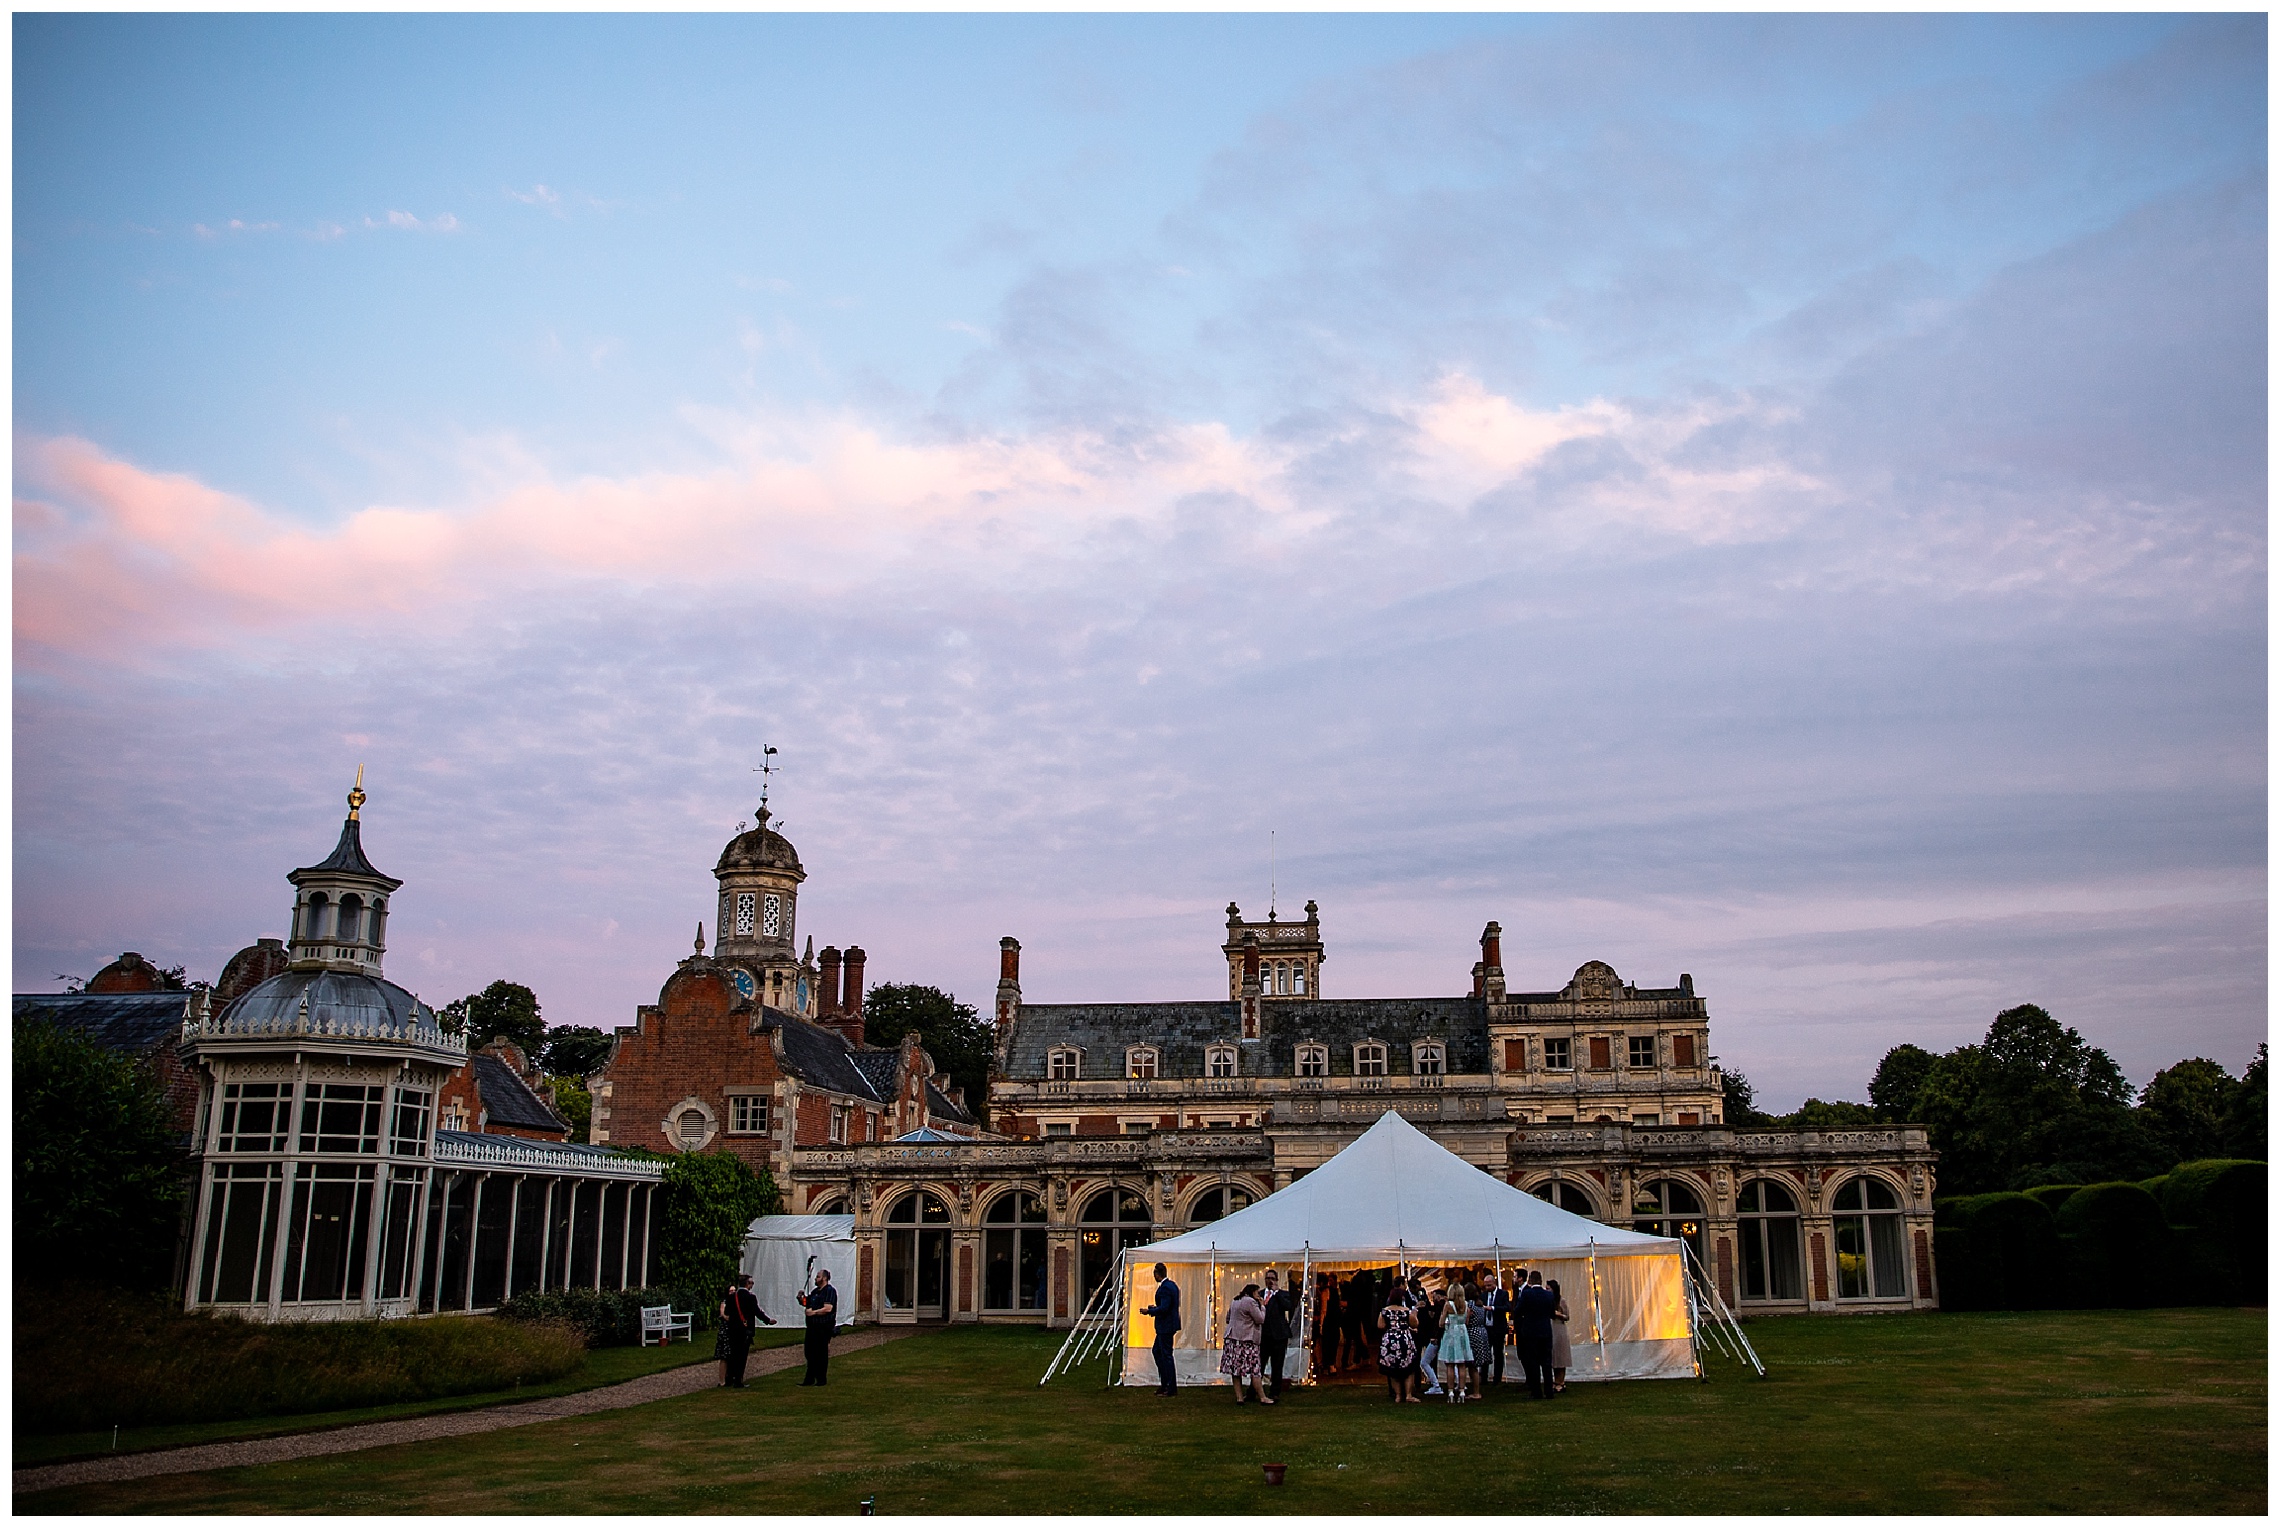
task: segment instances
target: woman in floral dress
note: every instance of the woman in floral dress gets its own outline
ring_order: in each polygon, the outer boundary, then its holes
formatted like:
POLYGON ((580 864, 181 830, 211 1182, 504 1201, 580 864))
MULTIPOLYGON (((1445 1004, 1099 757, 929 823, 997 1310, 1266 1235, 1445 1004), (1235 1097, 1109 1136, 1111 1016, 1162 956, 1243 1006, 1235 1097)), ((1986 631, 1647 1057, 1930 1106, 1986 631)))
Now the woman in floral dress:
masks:
POLYGON ((1261 1387, 1262 1360, 1260 1343, 1265 1315, 1256 1284, 1246 1284, 1229 1307, 1219 1368, 1232 1379, 1236 1392, 1236 1404, 1243 1404, 1252 1397, 1269 1406, 1277 1404, 1261 1387))
POLYGON ((1377 1362, 1388 1387, 1390 1400, 1395 1403, 1421 1401, 1417 1393, 1418 1349, 1409 1302, 1405 1291, 1396 1285, 1394 1294, 1378 1316, 1377 1362))

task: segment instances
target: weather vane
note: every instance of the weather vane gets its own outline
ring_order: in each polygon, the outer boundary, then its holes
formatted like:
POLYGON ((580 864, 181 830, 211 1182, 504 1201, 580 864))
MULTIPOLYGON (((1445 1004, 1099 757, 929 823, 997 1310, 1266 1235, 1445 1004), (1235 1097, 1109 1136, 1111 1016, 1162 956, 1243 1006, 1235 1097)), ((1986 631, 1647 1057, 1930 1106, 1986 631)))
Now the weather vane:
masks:
POLYGON ((773 762, 779 751, 772 745, 763 745, 763 755, 762 762, 754 768, 754 772, 762 773, 763 779, 759 815, 764 821, 768 812, 768 801, 770 777, 782 767, 773 762))

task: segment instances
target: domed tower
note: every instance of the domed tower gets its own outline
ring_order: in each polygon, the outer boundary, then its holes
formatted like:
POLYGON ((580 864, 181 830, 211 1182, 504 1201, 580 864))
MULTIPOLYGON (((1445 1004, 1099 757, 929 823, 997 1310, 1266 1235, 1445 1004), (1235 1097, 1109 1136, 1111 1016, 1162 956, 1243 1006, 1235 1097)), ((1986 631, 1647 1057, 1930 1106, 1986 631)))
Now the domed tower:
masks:
POLYGON ((349 808, 338 843, 330 855, 316 865, 291 871, 287 879, 296 889, 291 952, 294 964, 320 964, 329 969, 356 972, 377 977, 382 974, 388 899, 403 883, 376 870, 361 848, 359 812, 367 798, 361 787, 362 766, 347 800, 349 808))
POLYGON ((795 953, 797 892, 806 875, 794 848, 786 838, 768 827, 770 813, 764 802, 757 810, 757 826, 729 841, 714 869, 719 888, 714 958, 731 963, 754 980, 747 994, 770 1006, 810 1018, 816 1016, 817 990, 812 963, 795 953))

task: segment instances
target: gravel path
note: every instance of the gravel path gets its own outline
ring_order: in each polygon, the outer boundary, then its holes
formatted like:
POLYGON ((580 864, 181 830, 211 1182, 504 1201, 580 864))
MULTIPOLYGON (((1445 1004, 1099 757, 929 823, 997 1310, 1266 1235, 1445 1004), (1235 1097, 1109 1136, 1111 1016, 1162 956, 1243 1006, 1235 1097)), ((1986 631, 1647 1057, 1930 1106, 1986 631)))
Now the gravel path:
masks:
MULTIPOLYGON (((284 1436, 178 1448, 14 1470, 13 1491, 23 1493, 64 1486, 276 1462, 491 1431, 634 1406, 716 1387, 718 1371, 710 1360, 616 1384, 552 1398, 469 1411, 284 1436)), ((748 1381, 805 1363, 800 1345, 754 1351, 747 1365, 748 1381)), ((912 1327, 871 1327, 839 1337, 833 1344, 834 1356, 869 1348, 911 1334, 912 1327)))

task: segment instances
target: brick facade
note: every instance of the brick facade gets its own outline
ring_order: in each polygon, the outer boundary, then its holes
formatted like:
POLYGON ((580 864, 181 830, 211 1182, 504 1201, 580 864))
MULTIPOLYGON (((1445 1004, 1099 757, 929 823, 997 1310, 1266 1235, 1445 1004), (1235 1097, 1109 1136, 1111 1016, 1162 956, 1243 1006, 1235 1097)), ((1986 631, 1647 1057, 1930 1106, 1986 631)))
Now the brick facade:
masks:
MULTIPOLYGON (((754 1032, 760 1006, 739 992, 726 969, 702 959, 685 962, 665 983, 655 1004, 640 1007, 635 1026, 620 1029, 596 1092, 592 1127, 594 1141, 671 1153, 692 1144, 704 1149, 726 1149, 756 1167, 777 1165, 782 1151, 779 1127, 786 1078, 781 1057, 768 1031, 754 1032), (764 1089, 770 1098, 769 1131, 761 1135, 732 1132, 731 1088, 764 1089), (673 1118, 691 1099, 711 1110, 710 1137, 694 1143, 675 1136, 673 1118)), ((800 1100, 801 1138, 808 1137, 809 1101, 800 1100)), ((812 1138, 819 1145, 825 1138, 819 1123, 812 1138)))

